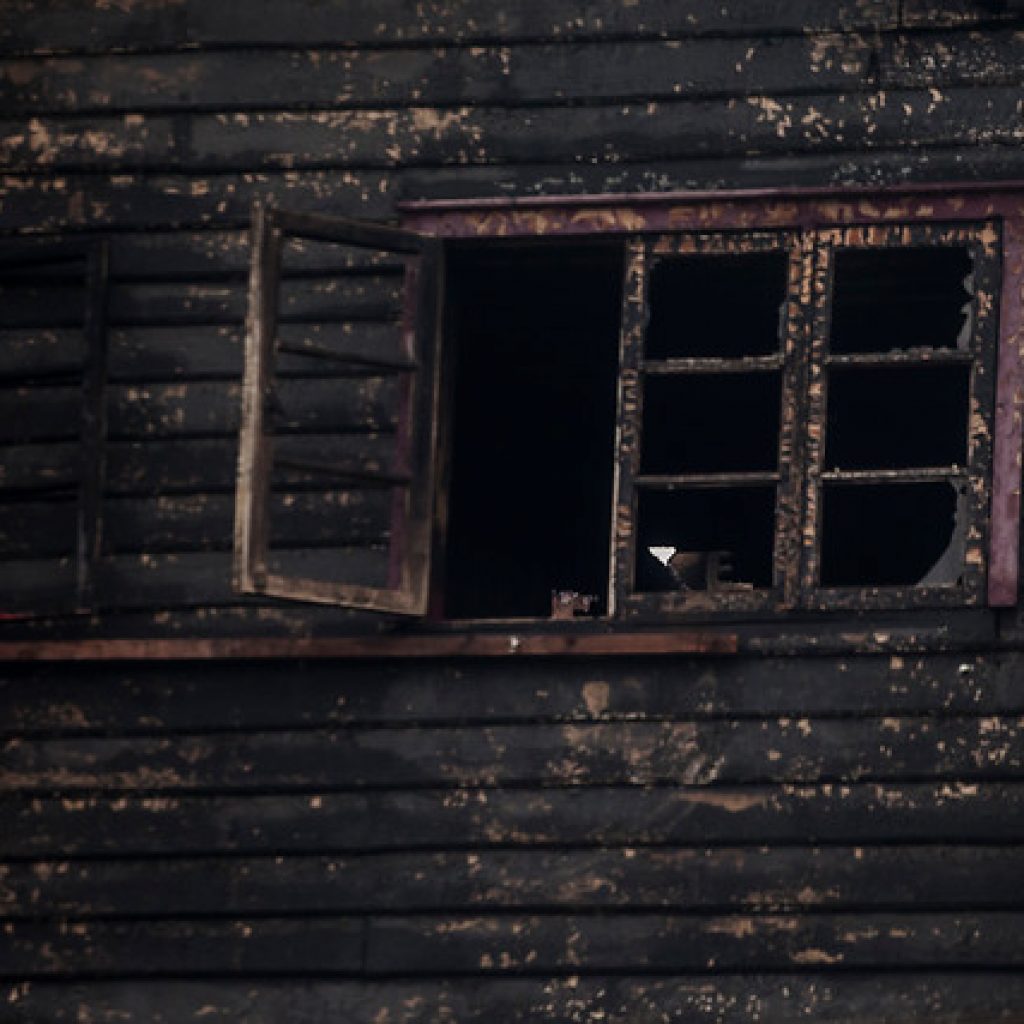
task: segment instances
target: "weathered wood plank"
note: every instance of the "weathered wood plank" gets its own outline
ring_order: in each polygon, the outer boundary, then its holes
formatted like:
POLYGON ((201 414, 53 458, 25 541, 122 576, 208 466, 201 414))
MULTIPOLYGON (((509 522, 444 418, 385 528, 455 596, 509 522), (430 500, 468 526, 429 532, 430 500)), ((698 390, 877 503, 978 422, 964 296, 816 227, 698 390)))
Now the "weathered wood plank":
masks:
POLYGON ((303 921, 266 919, 223 921, 148 921, 144 923, 74 923, 51 928, 34 924, 14 925, 0 936, 0 976, 83 974, 96 975, 257 975, 305 973, 310 969, 327 973, 352 974, 362 968, 365 923, 358 919, 335 918, 303 921))
POLYGON ((4 329, 37 328, 41 332, 56 328, 81 328, 85 320, 87 292, 81 280, 71 283, 39 284, 26 284, 8 279, 0 285, 0 324, 4 329))
MULTIPOLYGON (((112 441, 108 443, 108 492, 113 495, 192 494, 206 492, 233 493, 237 456, 236 442, 229 432, 224 438, 156 438, 144 441, 112 441)), ((53 490, 73 488, 77 479, 77 443, 0 445, 0 491, 53 490)), ((276 439, 275 450, 283 456, 297 456, 313 447, 324 457, 342 461, 352 457, 385 458, 393 447, 393 438, 386 433, 312 434, 276 439)), ((283 484, 286 478, 282 474, 276 481, 283 484)))
MULTIPOLYGON (((785 718, 780 720, 546 725, 502 725, 484 729, 452 727, 409 730, 368 729, 185 736, 165 738, 10 740, 2 748, 8 771, 0 779, 0 791, 71 792, 104 788, 164 792, 199 790, 345 788, 444 785, 458 786, 652 784, 731 785, 748 783, 883 780, 897 777, 974 779, 1021 777, 1024 767, 1021 719, 995 716, 984 718, 895 717, 876 720, 785 718)), ((182 578, 180 595, 162 573, 158 589, 166 604, 195 600, 196 585, 182 578)), ((148 574, 137 570, 139 581, 122 577, 120 593, 140 593, 148 574)), ((169 560, 176 569, 207 556, 196 555, 169 560)), ((97 583, 110 578, 104 562, 97 583)), ((128 596, 108 600, 128 603, 128 596)), ((347 555, 357 561, 358 548, 347 555)))
POLYGON ((926 1024, 1009 1019, 1024 1000, 1024 976, 1020 972, 979 970, 970 972, 891 972, 885 975, 817 972, 659 977, 514 977, 441 979, 331 980, 284 979, 152 980, 143 988, 137 981, 34 981, 0 988, 0 1019, 6 1024, 36 1024, 40 1021, 71 1022, 79 1012, 95 1024, 165 1024, 170 1013, 184 1021, 217 1014, 225 1020, 245 1020, 250 1024, 276 1024, 285 1019, 342 1020, 349 1024, 379 1024, 382 1017, 392 1024, 487 1024, 496 1020, 510 1024, 537 1024, 542 1021, 600 1021, 606 1024, 664 1024, 666 1019, 687 1022, 714 1020, 719 1024, 748 1024, 753 1017, 763 1021, 812 1020, 835 1024, 866 1020, 926 1024))
POLYGON ((799 967, 892 968, 1021 966, 1024 949, 1018 938, 1024 915, 1006 912, 964 914, 820 914, 804 916, 759 915, 697 918, 656 915, 494 917, 369 919, 365 969, 383 972, 451 972, 584 971, 791 970, 799 967))
MULTIPOLYGON (((230 550, 106 556, 97 562, 95 577, 95 602, 98 609, 153 609, 162 613, 172 608, 246 604, 253 607, 257 602, 236 593, 232 588, 230 550)), ((3 564, 5 586, 9 588, 3 602, 3 612, 14 615, 58 608, 67 595, 74 568, 65 560, 12 560, 3 564)), ((386 549, 365 547, 287 549, 277 553, 277 562, 294 574, 315 578, 336 578, 345 573, 351 578, 377 580, 388 571, 386 549)), ((257 622, 274 614, 254 612, 257 622)), ((344 611, 338 613, 338 621, 345 621, 344 611)))
MULTIPOLYGON (((940 32, 904 33, 886 38, 880 50, 880 82, 888 88, 918 87, 923 89, 972 84, 1019 83, 1024 72, 1024 38, 1018 29, 998 31, 990 30, 982 32, 940 32)), ((948 12, 954 9, 954 4, 942 4, 942 11, 948 12)), ((971 4, 976 13, 979 5, 971 4)))
POLYGON ((197 0, 178 0, 162 9, 82 6, 70 0, 12 0, 11 17, 0 32, 0 46, 5 54, 158 49, 220 45, 308 45, 330 40, 336 45, 400 45, 555 39, 581 39, 626 36, 650 38, 712 34, 802 33, 813 30, 878 29, 895 26, 898 18, 896 0, 779 0, 768 2, 697 0, 682 10, 670 0, 644 0, 636 5, 595 10, 574 0, 563 5, 534 0, 518 3, 513 10, 498 9, 484 0, 434 1, 411 10, 402 0, 386 0, 373 4, 325 5, 314 0, 298 0, 284 9, 270 0, 254 0, 243 7, 226 2, 213 8, 197 0))
POLYGON ((79 329, 62 329, 39 328, 35 329, 0 329, 0 377, 10 380, 80 374, 81 370, 84 346, 83 332, 79 329))
POLYGON ((399 173, 378 171, 251 173, 222 172, 214 175, 128 174, 45 177, 7 175, 0 178, 0 210, 7 231, 64 232, 113 227, 120 229, 238 227, 248 222, 253 200, 274 201, 298 209, 383 219, 393 216, 395 199, 453 199, 503 195, 624 193, 654 190, 765 187, 793 188, 803 185, 900 183, 912 178, 923 181, 1018 179, 1024 175, 1024 148, 1008 146, 931 146, 923 150, 909 148, 895 139, 889 149, 866 151, 856 146, 832 153, 804 152, 798 159, 783 153, 720 158, 691 153, 676 161, 647 159, 635 164, 542 163, 444 168, 407 168, 399 173))
MULTIPOLYGON (((114 284, 110 293, 109 316, 113 324, 139 324, 164 325, 185 323, 240 324, 244 318, 246 297, 244 280, 236 283, 151 283, 114 284)), ((280 315, 283 321, 333 322, 398 319, 401 299, 401 276, 390 274, 378 276, 330 277, 306 279, 285 279, 281 284, 280 315)))
POLYGON ((286 201, 290 208, 332 211, 367 217, 389 217, 392 213, 394 181, 380 172, 354 173, 313 172, 297 177, 293 174, 217 174, 201 176, 135 175, 122 172, 104 177, 86 175, 39 178, 4 175, 0 180, 0 210, 7 231, 60 232, 82 228, 111 227, 139 229, 200 226, 237 227, 248 223, 253 201, 286 201))
POLYGON ((60 798, 2 796, 0 802, 7 825, 0 833, 0 857, 47 857, 332 852, 512 846, 693 845, 699 848, 724 844, 899 843, 1020 842, 1024 787, 1019 783, 914 783, 730 788, 610 788, 495 790, 477 789, 211 796, 78 795, 60 798))
MULTIPOLYGON (((109 388, 108 431, 113 440, 230 434, 237 430, 240 411, 240 385, 233 381, 200 381, 130 385, 113 385, 109 388)), ((275 392, 279 402, 275 424, 281 431, 315 433, 391 430, 396 409, 395 382, 390 378, 355 379, 281 379, 275 392)), ((34 386, 5 389, 0 404, 0 440, 5 442, 60 441, 77 436, 82 388, 70 386, 34 386)))
POLYGON ((876 44, 872 36, 837 32, 824 35, 653 40, 609 40, 593 42, 433 48, 267 50, 104 55, 92 58, 51 57, 8 61, 0 70, 0 117, 110 111, 311 109, 393 105, 524 104, 554 100, 651 99, 793 91, 810 81, 818 92, 870 87, 871 55, 876 44))
POLYGON ((553 908, 775 913, 831 910, 971 910, 1020 908, 1018 882, 1024 854, 1021 847, 945 846, 825 848, 617 849, 559 851, 517 850, 359 855, 151 860, 75 860, 0 864, 0 917, 18 919, 179 916, 461 911, 553 908))
POLYGON ((380 168, 565 161, 611 163, 678 159, 693 155, 732 156, 754 153, 884 148, 906 143, 933 146, 995 144, 1017 146, 1023 134, 1017 118, 1018 86, 824 95, 805 97, 754 95, 738 100, 623 103, 579 107, 543 106, 522 110, 466 105, 459 107, 192 115, 187 144, 175 136, 172 116, 140 114, 138 132, 127 132, 119 119, 97 117, 81 120, 36 119, 37 134, 30 138, 19 123, 0 124, 0 156, 12 170, 70 171, 148 168, 199 171, 217 169, 380 168))
POLYGON ((0 446, 0 489, 5 491, 43 488, 53 491, 59 489, 67 491, 76 486, 80 470, 77 454, 78 447, 76 443, 65 443, 10 445, 0 446))
MULTIPOLYGON (((230 494, 165 495, 157 498, 115 498, 108 496, 104 499, 105 549, 108 554, 227 550, 231 548, 234 499, 230 494)), ((308 493, 286 492, 273 495, 271 506, 271 535, 273 544, 289 547, 350 546, 382 543, 387 537, 390 521, 390 496, 381 491, 334 491, 308 493)), ((13 558, 44 558, 71 554, 74 548, 75 506, 66 500, 0 503, 0 561, 13 558)))
POLYGON ((905 0, 900 11, 900 25, 912 28, 939 28, 952 26, 967 28, 1003 19, 1012 23, 1019 17, 1019 11, 1015 11, 1011 4, 980 3, 975 0, 905 0))
MULTIPOLYGON (((249 233, 212 226, 206 230, 195 232, 111 232, 111 275, 120 281, 143 280, 211 280, 227 278, 245 281, 249 267, 249 233)), ((324 244, 304 239, 289 239, 284 252, 284 274, 317 272, 330 273, 349 270, 367 272, 401 269, 403 263, 392 254, 367 249, 324 244)))
POLYGON ((0 504, 0 561, 13 558, 58 558, 74 554, 78 509, 70 494, 62 498, 58 495, 49 501, 22 501, 0 504))
POLYGON ((986 655, 817 657, 801 664, 787 658, 609 658, 599 665, 585 659, 533 664, 527 679, 518 663, 479 661, 471 667, 427 662, 400 666, 379 662, 353 666, 311 661, 259 665, 226 662, 188 667, 145 664, 129 666, 52 666, 6 664, 0 667, 0 729, 5 735, 88 732, 115 734, 177 732, 223 729, 278 729, 341 725, 587 721, 591 722, 733 717, 1019 715, 1024 712, 1024 690, 1019 686, 1024 656, 1008 652, 986 655))
POLYGON ((57 384, 48 383, 44 386, 19 386, 4 388, 0 393, 0 440, 8 443, 41 442, 59 442, 78 438, 82 396, 81 383, 69 384, 63 383, 57 384))
POLYGON ((369 974, 571 972, 791 970, 840 966, 844 968, 1022 967, 1024 947, 1017 939, 1024 924, 1024 915, 1012 912, 958 913, 686 916, 658 914, 599 916, 431 916, 383 917, 247 918, 225 922, 206 920, 83 922, 53 926, 31 922, 8 922, 0 934, 1 976, 87 974, 91 976, 343 974, 364 971, 369 974))
MULTIPOLYGON (((111 334, 110 370, 112 379, 119 381, 142 381, 229 377, 240 378, 242 367, 242 341, 240 325, 207 326, 190 324, 175 326, 158 325, 112 328, 111 334)), ((283 344, 294 345, 313 343, 349 354, 386 358, 397 354, 400 334, 398 324, 368 321, 325 324, 284 323, 279 326, 278 337, 283 344)), ((331 376, 340 372, 333 364, 280 352, 275 365, 280 376, 331 376)))

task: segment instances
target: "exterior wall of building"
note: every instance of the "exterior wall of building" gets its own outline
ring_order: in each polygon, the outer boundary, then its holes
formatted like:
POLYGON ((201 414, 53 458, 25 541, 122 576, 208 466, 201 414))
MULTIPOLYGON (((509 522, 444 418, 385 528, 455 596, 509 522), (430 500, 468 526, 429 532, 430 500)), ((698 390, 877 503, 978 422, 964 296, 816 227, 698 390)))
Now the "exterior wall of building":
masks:
MULTIPOLYGON (((0 1022, 348 1021, 371 1024, 447 1021, 988 1021, 1011 1017, 1024 1002, 1024 920, 1019 899, 1024 811, 1023 697, 1016 611, 956 610, 832 618, 824 613, 765 629, 738 622, 739 654, 696 656, 25 662, 0 665, 0 1022)), ((86 615, 72 612, 84 325, 47 317, 77 277, 5 289, 0 306, 0 551, 4 618, 0 640, 320 635, 381 625, 331 609, 242 601, 232 592, 230 551, 251 202, 392 221, 400 200, 1024 178, 1019 105, 1024 47, 1019 15, 995 3, 912 0, 568 3, 425 2, 10 2, 0 25, 0 231, 5 245, 43 250, 55 241, 107 245, 104 530, 86 615)), ((290 300, 307 316, 372 319, 395 298, 386 267, 308 274, 290 300)), ((328 387, 310 406, 337 437, 374 425, 375 395, 364 388, 341 411, 328 387)))

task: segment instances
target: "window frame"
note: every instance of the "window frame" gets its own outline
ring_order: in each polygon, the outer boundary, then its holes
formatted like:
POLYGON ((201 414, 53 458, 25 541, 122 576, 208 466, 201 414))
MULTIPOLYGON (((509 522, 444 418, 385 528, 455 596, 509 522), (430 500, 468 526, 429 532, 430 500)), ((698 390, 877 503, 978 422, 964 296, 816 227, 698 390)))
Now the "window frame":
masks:
MULTIPOLYGON (((439 244, 428 236, 391 227, 339 217, 290 211, 257 204, 252 213, 251 260, 234 531, 234 584, 239 592, 356 608, 399 615, 422 616, 428 609, 437 410, 437 307, 439 286, 439 244), (392 490, 392 532, 387 587, 300 577, 270 570, 270 506, 274 443, 266 408, 274 397, 279 297, 285 241, 290 237, 398 253, 405 261, 399 362, 378 361, 375 372, 398 375, 400 381, 395 463, 387 471, 362 465, 306 466, 306 470, 349 481, 353 487, 382 487, 392 490)), ((355 375, 367 371, 367 360, 331 353, 332 362, 349 365, 355 375)))
POLYGON ((999 226, 991 220, 907 225, 898 221, 818 230, 814 274, 813 319, 808 357, 809 421, 823 429, 808 431, 809 444, 803 460, 805 476, 803 544, 801 554, 801 589, 805 606, 813 610, 926 607, 983 604, 991 499, 993 386, 999 363, 993 295, 1000 290, 998 267, 999 226), (825 469, 824 425, 827 412, 828 371, 833 365, 921 366, 942 364, 970 365, 968 451, 958 477, 965 492, 966 521, 962 581, 959 585, 825 586, 820 580, 822 530, 823 484, 844 477, 861 482, 931 480, 952 482, 957 475, 944 469, 866 470, 843 474, 825 469), (908 350, 897 350, 890 356, 874 353, 861 360, 833 355, 829 349, 835 254, 840 250, 938 247, 956 245, 971 249, 975 290, 972 303, 974 320, 969 358, 931 347, 927 356, 912 357, 908 350))
MULTIPOLYGON (((983 547, 984 564, 967 587, 808 588, 802 550, 792 559, 782 601, 761 610, 720 607, 696 611, 696 617, 768 618, 795 610, 903 610, 917 607, 986 605, 993 608, 1013 607, 1018 600, 1022 437, 1020 408, 1024 407, 1024 182, 1009 181, 978 183, 926 183, 885 188, 820 187, 785 189, 752 189, 634 195, 598 195, 410 201, 400 204, 403 227, 447 240, 520 239, 726 232, 795 231, 806 235, 859 225, 967 225, 988 221, 998 222, 1002 237, 995 256, 998 267, 998 323, 991 366, 994 379, 990 459, 984 508, 973 522, 988 533, 971 541, 983 547)), ((664 618, 666 613, 649 602, 635 602, 635 616, 664 618)), ((618 594, 613 594, 607 622, 625 618, 618 594)), ((617 524, 620 507, 617 496, 613 511, 614 547, 622 546, 617 524)), ((621 589, 621 574, 614 568, 609 589, 621 589)), ((804 259, 817 260, 816 252, 808 251, 804 259)), ((679 618, 691 618, 687 610, 678 611, 679 618)))
MULTIPOLYGON (((1018 579, 1021 438, 1019 409, 1024 403, 1022 279, 1024 272, 1024 186, 1014 183, 1003 186, 916 186, 895 191, 828 189, 751 191, 624 196, 538 197, 534 199, 408 202, 401 205, 401 236, 437 250, 447 241, 501 239, 546 240, 587 235, 619 240, 631 254, 626 276, 616 442, 609 608, 604 622, 649 618, 768 618, 791 611, 893 609, 950 605, 1005 607, 1016 603, 1018 579), (1000 329, 992 356, 996 383, 991 421, 991 475, 984 454, 970 470, 985 492, 972 495, 972 573, 966 586, 820 588, 812 583, 816 548, 801 540, 808 527, 775 529, 772 590, 689 603, 673 594, 631 594, 630 548, 635 542, 631 506, 624 500, 636 481, 636 398, 638 337, 645 307, 637 298, 636 263, 659 244, 671 247, 680 238, 723 236, 740 245, 759 235, 801 239, 791 258, 790 288, 797 284, 803 294, 789 310, 781 370, 789 396, 805 393, 795 381, 809 372, 823 299, 822 241, 840 229, 947 224, 958 230, 987 220, 1001 224, 1000 329), (632 425, 622 409, 633 408, 632 425)), ((437 587, 437 565, 428 573, 429 543, 409 581, 418 594, 416 601, 351 600, 351 586, 328 584, 312 591, 302 581, 284 580, 251 588, 256 592, 417 616, 425 613, 429 577, 437 587)), ((820 486, 806 452, 795 452, 779 472, 775 517, 801 515, 801 508, 812 508, 810 487, 820 486)), ((443 544, 445 496, 444 418, 430 427, 435 520, 420 527, 443 544)), ((800 447, 796 420, 807 408, 800 403, 783 401, 782 437, 800 447)), ((251 548, 239 556, 239 582, 257 583, 251 548)), ((251 430, 243 435, 243 461, 255 451, 251 430)), ((247 409, 256 392, 251 381, 246 388, 247 409)), ((434 354, 435 369, 446 360, 443 350, 434 354)), ((250 348, 260 328, 250 323, 250 348)), ((435 343, 438 339, 436 307, 432 319, 435 343)), ((434 409, 440 384, 434 375, 434 409)))
POLYGON ((983 596, 991 447, 992 380, 995 360, 994 311, 999 233, 993 221, 946 224, 882 224, 803 230, 682 233, 632 236, 623 317, 619 421, 621 431, 615 535, 613 542, 615 605, 625 616, 649 615, 676 616, 767 613, 794 609, 827 610, 978 605, 983 596), (952 364, 970 366, 968 452, 963 466, 839 471, 824 466, 830 367, 917 367, 952 364), (948 584, 826 585, 820 581, 823 488, 831 482, 850 487, 919 482, 956 482, 966 489, 966 533, 960 582, 948 584), (835 257, 838 252, 955 247, 970 249, 977 294, 972 299, 973 320, 969 350, 896 349, 886 352, 833 355, 829 349, 835 257), (660 258, 765 252, 784 252, 788 258, 784 323, 776 356, 644 360, 644 331, 651 307, 645 279, 660 258), (692 490, 775 484, 772 587, 753 591, 708 590, 635 592, 639 489, 692 490), (749 372, 779 370, 781 392, 777 471, 646 476, 639 474, 645 375, 749 372))
POLYGON ((662 617, 731 613, 753 617, 796 604, 793 552, 785 547, 787 510, 799 509, 799 461, 795 453, 797 406, 784 399, 800 396, 805 354, 800 341, 805 329, 806 309, 790 297, 806 265, 799 232, 754 230, 739 232, 680 232, 633 236, 628 244, 621 335, 616 472, 613 501, 612 572, 612 615, 662 617), (689 591, 635 592, 637 500, 641 489, 670 490, 675 488, 714 489, 730 484, 775 485, 771 588, 733 592, 689 591), (649 360, 644 359, 644 335, 650 307, 647 284, 651 272, 659 259, 691 255, 732 255, 775 251, 787 257, 785 329, 775 356, 649 360), (641 474, 644 376, 778 371, 780 378, 779 458, 775 470, 733 473, 641 474))

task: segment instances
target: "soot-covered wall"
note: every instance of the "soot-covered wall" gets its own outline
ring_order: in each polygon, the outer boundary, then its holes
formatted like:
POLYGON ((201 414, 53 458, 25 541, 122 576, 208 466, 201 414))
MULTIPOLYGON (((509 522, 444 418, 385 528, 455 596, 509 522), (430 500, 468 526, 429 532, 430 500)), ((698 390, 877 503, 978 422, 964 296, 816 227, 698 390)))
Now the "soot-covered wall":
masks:
MULTIPOLYGON (((217 1022, 386 1024, 489 1021, 658 1022, 983 1022, 1014 1018, 1024 1001, 1022 691, 1013 615, 976 610, 901 623, 898 616, 781 625, 767 646, 739 622, 742 654, 723 657, 102 661, 0 666, 0 1022, 217 1022)), ((402 199, 1024 177, 1019 111, 1024 32, 1012 5, 954 0, 620 0, 613 2, 450 0, 258 0, 8 0, 0 17, 0 233, 28 253, 62 243, 106 246, 103 530, 85 616, 73 611, 82 393, 91 365, 83 255, 6 271, 0 301, 0 569, 4 637, 301 635, 352 627, 344 612, 241 601, 230 588, 230 544, 250 207, 255 199, 321 212, 391 221, 402 199)), ((297 322, 375 324, 394 307, 397 283, 388 267, 325 268, 310 260, 288 280, 286 316, 297 322)), ((295 375, 302 431, 344 449, 350 436, 388 430, 379 392, 369 382, 339 405, 335 381, 295 375)), ((337 537, 332 522, 311 513, 294 521, 305 543, 373 544, 385 514, 370 501, 337 537)))

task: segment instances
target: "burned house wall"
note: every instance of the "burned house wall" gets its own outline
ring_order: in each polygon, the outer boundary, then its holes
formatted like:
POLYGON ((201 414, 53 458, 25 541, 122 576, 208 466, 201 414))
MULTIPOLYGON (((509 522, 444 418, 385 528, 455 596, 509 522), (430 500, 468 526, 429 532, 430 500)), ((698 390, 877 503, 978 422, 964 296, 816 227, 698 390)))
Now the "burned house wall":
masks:
MULTIPOLYGON (((997 1020, 1024 1002, 1019 887, 1022 801, 1020 661, 1008 620, 978 610, 782 625, 767 648, 740 622, 742 655, 719 658, 121 662, 6 664, 1 670, 0 1021, 502 1021, 997 1020)), ((380 627, 338 611, 240 601, 231 590, 230 545, 250 204, 259 198, 318 212, 391 220, 401 199, 1024 177, 1018 106, 1024 41, 1016 13, 978 2, 600 3, 264 3, 8 3, 1 27, 0 227, 6 243, 47 251, 55 241, 106 245, 103 544, 93 559, 88 614, 75 616, 82 390, 89 363, 79 270, 65 267, 3 284, 0 528, 5 637, 282 635, 380 627)), ((389 267, 306 268, 288 286, 296 321, 376 323, 396 297, 389 267)), ((386 427, 379 394, 367 386, 341 405, 329 379, 305 379, 307 432, 337 439, 386 427)), ((345 543, 374 543, 383 515, 370 505, 345 543)), ((300 519, 301 537, 334 540, 328 519, 300 519)))
MULTIPOLYGON (((254 620, 256 630, 304 631, 311 616, 279 607, 260 615, 233 594, 229 565, 250 209, 256 199, 324 213, 390 220, 404 199, 1020 177, 1018 97, 1022 44, 1014 14, 988 5, 873 2, 809 4, 602 5, 590 13, 550 4, 507 11, 476 3, 351 10, 336 4, 300 3, 252 9, 181 1, 154 5, 12 4, 0 32, 5 61, 0 86, 0 225, 6 237, 45 249, 54 238, 106 243, 109 253, 104 287, 103 478, 95 518, 100 525, 89 601, 75 603, 76 490, 81 484, 79 376, 92 355, 74 326, 79 315, 68 279, 4 280, 1 537, 7 615, 65 615, 72 609, 126 613, 116 632, 236 632, 254 620)), ((295 323, 373 325, 388 317, 401 281, 388 265, 327 268, 308 259, 287 283, 283 316, 295 323)), ((341 448, 394 429, 393 410, 380 380, 364 381, 340 402, 337 381, 292 367, 293 430, 341 448)), ((387 529, 386 513, 370 500, 341 535, 327 506, 301 507, 291 514, 289 543, 355 548, 378 544, 387 529)), ((61 627, 86 632, 109 627, 78 617, 61 627)), ((330 629, 347 617, 321 611, 330 629)))
POLYGON ((782 658, 683 658, 373 663, 302 662, 7 666, 0 688, 4 727, 0 888, 2 1021, 336 1020, 359 1022, 507 1021, 956 1021, 1001 1019, 1024 999, 1018 876, 1024 797, 1019 654, 782 658))

